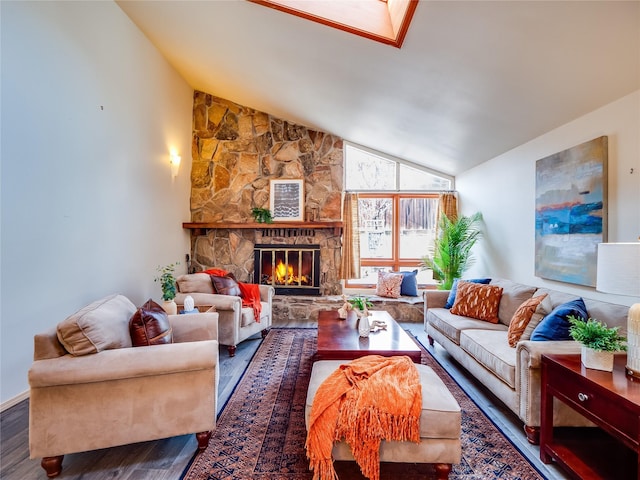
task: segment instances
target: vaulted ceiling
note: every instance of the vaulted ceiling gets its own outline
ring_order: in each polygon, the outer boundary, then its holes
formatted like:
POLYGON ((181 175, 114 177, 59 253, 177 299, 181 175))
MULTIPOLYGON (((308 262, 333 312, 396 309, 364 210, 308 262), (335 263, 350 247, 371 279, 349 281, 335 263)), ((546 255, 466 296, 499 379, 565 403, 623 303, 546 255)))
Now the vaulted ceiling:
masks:
POLYGON ((336 134, 348 141, 449 174, 460 173, 640 88, 640 1, 420 1, 401 49, 380 43, 243 0, 211 1, 120 1, 116 2, 193 88, 295 122, 336 134))

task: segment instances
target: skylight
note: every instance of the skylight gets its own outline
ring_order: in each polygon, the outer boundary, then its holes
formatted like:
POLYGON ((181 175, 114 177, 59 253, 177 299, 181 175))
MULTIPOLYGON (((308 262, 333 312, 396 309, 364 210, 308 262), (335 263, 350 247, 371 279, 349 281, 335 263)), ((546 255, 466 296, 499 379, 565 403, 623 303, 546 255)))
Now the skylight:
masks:
POLYGON ((417 4, 419 0, 342 0, 338 1, 316 0, 249 0, 249 1, 272 8, 303 18, 336 28, 357 35, 400 48, 403 42, 417 4))

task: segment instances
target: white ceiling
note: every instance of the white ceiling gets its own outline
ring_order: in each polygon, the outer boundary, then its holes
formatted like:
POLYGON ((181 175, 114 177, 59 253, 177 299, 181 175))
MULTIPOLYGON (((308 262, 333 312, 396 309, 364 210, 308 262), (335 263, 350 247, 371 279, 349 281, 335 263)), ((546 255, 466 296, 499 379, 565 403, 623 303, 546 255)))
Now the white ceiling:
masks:
POLYGON ((348 141, 453 175, 477 165, 640 88, 640 1, 420 1, 401 50, 243 0, 175 1, 118 1, 119 5, 193 88, 282 118, 335 134, 348 141))

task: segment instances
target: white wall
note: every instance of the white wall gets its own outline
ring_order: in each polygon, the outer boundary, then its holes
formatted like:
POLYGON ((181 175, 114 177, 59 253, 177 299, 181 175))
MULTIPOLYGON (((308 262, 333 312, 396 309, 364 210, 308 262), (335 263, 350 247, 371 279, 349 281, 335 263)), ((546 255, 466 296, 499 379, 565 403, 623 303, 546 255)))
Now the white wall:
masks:
POLYGON ((638 298, 602 294, 589 287, 583 287, 537 278, 534 273, 534 257, 535 165, 537 160, 603 135, 608 136, 609 151, 608 162, 609 203, 608 208, 608 242, 634 242, 640 236, 640 90, 635 92, 535 139, 458 176, 455 184, 460 194, 460 210, 467 215, 480 210, 484 219, 484 236, 474 249, 476 263, 465 276, 491 276, 511 279, 522 283, 552 288, 591 298, 629 305, 638 301, 638 298))
POLYGON ((160 299, 160 288, 154 281, 157 266, 179 261, 184 272, 184 256, 189 250, 189 234, 181 228, 181 222, 189 220, 192 90, 114 2, 15 2, 1 1, 2 78, 1 169, 1 385, 1 399, 6 405, 28 389, 27 372, 32 360, 34 334, 52 327, 85 304, 112 293, 121 292, 138 305, 148 298, 160 299), (172 181, 169 165, 169 148, 176 148, 183 158, 179 176, 172 181))

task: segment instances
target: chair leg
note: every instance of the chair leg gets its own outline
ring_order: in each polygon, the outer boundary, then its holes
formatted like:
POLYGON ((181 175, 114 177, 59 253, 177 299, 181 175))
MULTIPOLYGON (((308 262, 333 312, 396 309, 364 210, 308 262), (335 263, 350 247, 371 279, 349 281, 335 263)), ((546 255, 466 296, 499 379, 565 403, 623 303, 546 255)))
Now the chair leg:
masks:
POLYGON ((48 478, 53 478, 59 475, 62 471, 62 467, 63 455, 48 457, 44 457, 41 462, 41 466, 45 471, 48 478))
POLYGON ((433 346, 434 344, 434 340, 431 336, 427 335, 428 339, 428 342, 430 346, 433 346))
POLYGON ((229 354, 230 357, 234 357, 236 352, 236 346, 234 345, 232 346, 228 346, 228 350, 229 354))
POLYGON ((195 434, 198 444, 198 452, 200 452, 204 451, 207 447, 212 434, 212 431, 207 431, 203 432, 199 432, 195 434))
POLYGON ((268 334, 270 329, 266 329, 261 331, 261 335, 263 339, 266 338, 267 334, 268 334))
POLYGON ((436 475, 436 479, 439 480, 448 480, 449 476, 449 474, 452 468, 452 464, 437 463, 439 464, 435 464, 436 475))

